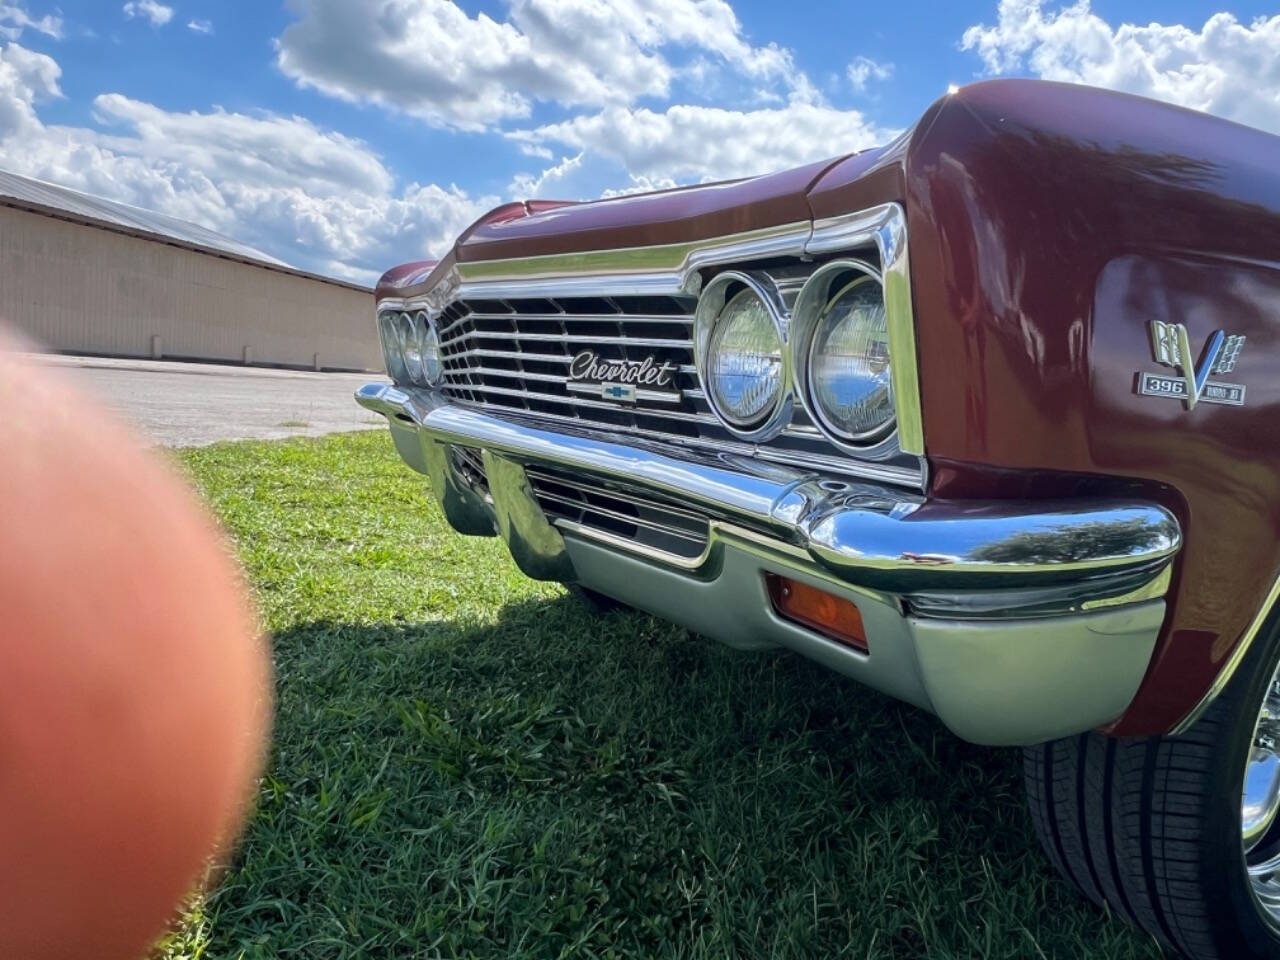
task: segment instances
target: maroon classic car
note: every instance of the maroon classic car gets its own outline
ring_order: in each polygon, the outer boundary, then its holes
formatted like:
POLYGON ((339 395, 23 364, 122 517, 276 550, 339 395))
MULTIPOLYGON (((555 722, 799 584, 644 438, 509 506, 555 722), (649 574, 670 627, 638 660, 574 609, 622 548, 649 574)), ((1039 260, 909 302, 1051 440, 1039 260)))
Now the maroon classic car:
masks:
POLYGON ((426 476, 447 519, 462 534, 502 537, 525 574, 651 612, 742 649, 785 647, 937 715, 956 735, 981 744, 1022 746, 1032 815, 1050 860, 1079 889, 1181 954, 1200 959, 1280 956, 1280 631, 1276 627, 1280 558, 1280 138, 1200 114, 1115 93, 1028 80, 975 84, 940 100, 901 138, 885 147, 755 179, 580 204, 532 202, 501 206, 467 229, 443 261, 393 269, 378 286, 378 325, 393 383, 362 387, 357 401, 386 416, 400 456, 426 476))

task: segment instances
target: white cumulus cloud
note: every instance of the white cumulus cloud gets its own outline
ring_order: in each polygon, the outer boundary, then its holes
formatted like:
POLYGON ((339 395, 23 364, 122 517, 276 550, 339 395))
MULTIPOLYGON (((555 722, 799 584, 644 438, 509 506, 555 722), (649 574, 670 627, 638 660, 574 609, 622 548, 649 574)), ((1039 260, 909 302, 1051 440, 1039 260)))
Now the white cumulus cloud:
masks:
POLYGON ((0 135, 7 139, 21 140, 26 134, 42 129, 34 106, 38 102, 62 97, 59 85, 61 70, 56 61, 46 55, 31 51, 16 43, 10 43, 0 50, 0 135))
POLYGON ((174 13, 174 9, 155 0, 131 0, 123 5, 124 15, 130 19, 141 17, 149 20, 153 26, 164 26, 172 20, 174 13))
POLYGON ((1045 79, 1083 83, 1143 95, 1214 114, 1274 132, 1280 132, 1280 14, 1243 23, 1230 13, 1214 13, 1198 30, 1181 24, 1121 24, 1115 27, 1093 12, 1087 0, 1055 10, 1046 10, 1043 0, 1000 0, 996 24, 971 26, 963 35, 961 48, 977 52, 990 74, 1029 71, 1045 79))
POLYGON ((63 32, 63 24, 60 17, 50 14, 34 19, 24 6, 19 5, 0 3, 0 36, 12 40, 20 38, 25 29, 31 29, 55 39, 61 39, 63 32))
POLYGON ((496 20, 482 12, 471 17, 451 0, 290 0, 297 17, 277 40, 277 66, 296 82, 350 102, 370 102, 416 115, 434 124, 474 129, 529 115, 535 101, 594 107, 615 103, 629 104, 642 97, 666 98, 681 67, 667 57, 671 49, 699 51, 755 85, 793 90, 807 84, 788 51, 775 45, 752 46, 728 0, 511 0, 507 18, 496 20))
POLYGON ((188 29, 194 32, 206 35, 213 35, 214 29, 212 21, 207 19, 193 19, 187 23, 188 29))
POLYGON ((573 175, 582 169, 586 152, 580 152, 575 156, 563 158, 559 163, 546 169, 537 175, 526 173, 517 174, 508 189, 511 194, 524 199, 541 198, 551 196, 563 196, 563 184, 572 183, 573 175))
POLYGON ((850 64, 847 69, 847 76, 852 87, 859 92, 864 92, 872 81, 883 81, 891 77, 893 72, 893 64, 881 63, 865 56, 858 56, 850 64))
POLYGON ((92 101, 97 127, 46 125, 37 114, 38 102, 59 96, 60 67, 53 59, 11 42, 0 49, 0 167, 189 220, 253 245, 285 261, 313 271, 370 281, 391 263, 444 252, 461 229, 500 200, 495 196, 474 197, 456 186, 401 184, 378 156, 362 142, 322 128, 305 118, 267 114, 244 114, 215 109, 205 112, 174 112, 115 93, 101 94, 92 101))
POLYGON ((837 109, 820 103, 794 102, 782 107, 744 111, 678 104, 660 112, 645 108, 611 107, 597 113, 580 115, 559 123, 509 133, 510 138, 533 147, 555 145, 618 161, 634 182, 669 185, 675 182, 699 182, 767 173, 827 157, 850 153, 891 140, 897 131, 871 124, 859 111, 837 109))

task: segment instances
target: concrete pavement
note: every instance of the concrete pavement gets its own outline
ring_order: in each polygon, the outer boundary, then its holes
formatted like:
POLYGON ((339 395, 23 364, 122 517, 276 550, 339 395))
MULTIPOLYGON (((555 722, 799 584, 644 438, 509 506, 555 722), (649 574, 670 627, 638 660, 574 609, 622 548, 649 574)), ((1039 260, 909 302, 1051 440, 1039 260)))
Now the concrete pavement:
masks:
POLYGON ((116 413, 140 429, 154 444, 173 447, 201 446, 225 440, 282 438, 292 436, 309 436, 386 426, 384 419, 357 406, 351 396, 361 384, 386 380, 381 374, 320 373, 198 363, 40 355, 31 355, 36 362, 58 369, 116 413))

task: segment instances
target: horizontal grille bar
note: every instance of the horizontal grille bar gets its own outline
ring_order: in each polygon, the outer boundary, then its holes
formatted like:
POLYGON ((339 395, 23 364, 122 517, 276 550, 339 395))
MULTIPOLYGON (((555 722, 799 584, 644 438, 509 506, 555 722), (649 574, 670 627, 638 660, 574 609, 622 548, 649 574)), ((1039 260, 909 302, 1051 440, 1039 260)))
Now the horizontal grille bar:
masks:
MULTIPOLYGON (((644 401, 651 401, 667 404, 680 403, 682 396, 691 396, 693 391, 680 392, 651 390, 636 388, 636 399, 644 401)), ((597 383, 577 382, 566 383, 566 388, 572 393, 582 394, 594 396, 601 396, 601 385, 597 383)))
POLYGON ((676 505, 657 495, 612 484, 608 486, 582 477, 570 477, 535 468, 526 468, 526 474, 537 500, 550 519, 567 521, 574 526, 625 538, 655 550, 686 559, 696 558, 704 553, 710 538, 710 521, 708 517, 676 505))
POLYGON ((526 333, 512 334, 490 331, 477 331, 468 336, 472 339, 504 339, 511 337, 521 343, 527 342, 571 344, 602 344, 625 347, 646 347, 690 350, 690 341, 684 340, 620 336, 608 337, 585 335, 526 333))
MULTIPOLYGON (((516 351, 495 350, 486 348, 474 348, 450 354, 448 360, 463 360, 475 357, 480 358, 505 359, 520 361, 524 360, 557 363, 567 365, 571 363, 573 359, 572 355, 542 354, 534 354, 516 351)), ((696 376, 696 366, 692 363, 678 365, 678 372, 696 376)), ((463 372, 470 370, 474 373, 474 368, 462 367, 463 372)))
POLYGON ((627 514, 578 499, 547 492, 536 493, 538 501, 544 505, 548 503, 569 507, 581 513, 587 513, 642 527, 646 529, 702 545, 705 541, 678 528, 668 527, 636 515, 627 514))
MULTIPOLYGON (((616 404, 599 400, 588 399, 577 395, 560 395, 536 392, 531 390, 484 385, 468 385, 465 389, 471 392, 488 395, 518 397, 543 403, 564 405, 570 408, 586 408, 618 412, 622 409, 616 404)), ((645 408, 631 414, 646 417, 668 418, 684 421, 702 422, 710 425, 719 423, 712 414, 681 412, 655 408, 645 408)), ((517 377, 522 374, 510 374, 517 377)))
POLYGON ((584 322, 663 323, 673 323, 691 325, 694 321, 694 316, 690 314, 656 315, 622 314, 519 313, 475 313, 470 315, 473 320, 504 321, 510 320, 552 322, 584 322))
MULTIPOLYGON (((635 492, 625 492, 616 488, 609 488, 609 496, 639 506, 662 509, 675 517, 681 517, 695 524, 705 524, 707 518, 702 514, 656 499, 652 495, 635 492)), ((552 483, 586 494, 596 494, 602 489, 600 485, 551 474, 530 468, 526 472, 531 479, 552 483)))
POLYGON ((470 368, 467 372, 447 371, 443 374, 446 379, 466 384, 468 377, 473 376, 485 377, 489 376, 557 383, 562 384, 566 381, 564 375, 546 374, 531 372, 522 372, 481 366, 470 368))

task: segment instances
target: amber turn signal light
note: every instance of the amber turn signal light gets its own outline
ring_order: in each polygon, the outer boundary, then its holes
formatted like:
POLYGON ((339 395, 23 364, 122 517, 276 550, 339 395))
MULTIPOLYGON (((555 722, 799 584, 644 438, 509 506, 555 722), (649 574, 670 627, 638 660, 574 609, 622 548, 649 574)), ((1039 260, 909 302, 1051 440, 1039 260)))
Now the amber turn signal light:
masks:
POLYGON ((862 653, 870 652, 860 611, 854 603, 801 582, 766 572, 765 578, 775 611, 783 618, 804 625, 862 653))

